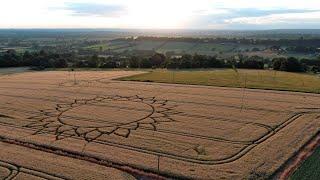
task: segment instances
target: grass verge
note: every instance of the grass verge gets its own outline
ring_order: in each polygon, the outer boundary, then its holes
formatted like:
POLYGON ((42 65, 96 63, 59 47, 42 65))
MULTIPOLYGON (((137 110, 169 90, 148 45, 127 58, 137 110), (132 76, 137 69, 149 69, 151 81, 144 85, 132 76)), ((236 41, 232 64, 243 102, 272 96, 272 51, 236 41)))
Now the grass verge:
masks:
POLYGON ((314 153, 296 170, 290 178, 290 180, 313 180, 320 179, 320 147, 318 147, 314 153))

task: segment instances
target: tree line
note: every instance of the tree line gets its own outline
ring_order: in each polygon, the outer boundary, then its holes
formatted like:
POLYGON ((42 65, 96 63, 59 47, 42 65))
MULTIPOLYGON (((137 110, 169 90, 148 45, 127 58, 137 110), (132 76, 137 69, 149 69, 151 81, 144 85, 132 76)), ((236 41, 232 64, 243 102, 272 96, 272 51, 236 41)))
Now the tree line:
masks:
POLYGON ((3 53, 0 53, 0 67, 15 67, 26 66, 39 67, 48 68, 52 67, 61 68, 68 67, 68 62, 71 62, 74 56, 71 54, 69 54, 47 53, 46 51, 33 52, 31 53, 27 51, 25 53, 21 54, 13 50, 9 50, 3 53))
POLYGON ((210 68, 234 68, 257 69, 273 68, 274 70, 294 72, 305 72, 307 71, 320 72, 320 58, 316 59, 298 59, 293 57, 285 58, 284 57, 271 59, 255 56, 247 57, 249 56, 238 55, 228 58, 222 59, 215 56, 200 55, 198 54, 166 57, 166 55, 159 53, 155 53, 151 55, 143 55, 139 56, 135 55, 127 56, 119 55, 103 57, 97 55, 85 56, 81 56, 70 53, 58 53, 42 51, 36 52, 26 52, 22 54, 18 53, 13 50, 10 50, 0 54, 0 67, 12 67, 27 66, 43 68, 65 68, 69 67, 90 68, 156 68, 179 69, 210 68))

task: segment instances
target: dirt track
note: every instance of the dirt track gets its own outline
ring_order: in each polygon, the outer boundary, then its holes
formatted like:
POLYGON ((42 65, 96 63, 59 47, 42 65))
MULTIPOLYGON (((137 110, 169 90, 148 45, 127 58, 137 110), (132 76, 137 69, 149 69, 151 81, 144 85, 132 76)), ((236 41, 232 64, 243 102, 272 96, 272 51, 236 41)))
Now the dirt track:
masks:
MULTIPOLYGON (((126 165, 139 169, 165 175, 192 178, 216 179, 227 178, 238 179, 272 174, 313 136, 319 131, 320 123, 320 95, 271 91, 253 90, 246 90, 244 95, 242 89, 223 88, 145 83, 123 82, 110 80, 114 78, 134 74, 140 72, 129 72, 111 71, 106 72, 47 72, 25 73, 7 76, 0 78, 0 139, 10 139, 61 152, 78 154, 85 157, 98 159, 120 165, 126 165)), ((28 164, 28 168, 39 170, 43 168, 44 163, 28 164)), ((20 166, 25 166, 28 160, 16 162, 14 158, 11 163, 16 163, 20 166)), ((112 168, 108 169, 116 174, 124 172, 112 168)), ((66 172, 57 170, 55 173, 63 176, 66 172)), ((1 156, 0 160, 5 160, 6 156, 1 156)), ((19 154, 21 147, 16 147, 19 154)))

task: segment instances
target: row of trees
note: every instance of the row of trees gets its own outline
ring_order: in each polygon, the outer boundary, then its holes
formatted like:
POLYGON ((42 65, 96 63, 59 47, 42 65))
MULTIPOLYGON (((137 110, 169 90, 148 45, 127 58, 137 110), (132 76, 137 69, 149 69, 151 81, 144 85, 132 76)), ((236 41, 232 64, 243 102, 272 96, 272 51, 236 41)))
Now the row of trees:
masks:
POLYGON ((235 68, 258 69, 264 69, 266 65, 276 70, 294 72, 304 72, 308 70, 318 72, 320 69, 320 58, 316 60, 304 59, 299 60, 293 57, 287 58, 276 58, 271 60, 258 56, 251 56, 251 57, 240 55, 232 58, 224 59, 219 59, 215 56, 197 55, 199 54, 168 57, 159 53, 155 53, 151 55, 138 56, 134 55, 130 56, 118 56, 100 57, 96 55, 90 56, 77 56, 74 54, 69 54, 49 53, 44 51, 36 52, 26 52, 23 54, 19 54, 11 50, 4 53, 0 54, 0 67, 8 67, 29 66, 47 68, 85 67, 96 68, 163 68, 174 69, 209 68, 235 68))
POLYGON ((308 70, 318 72, 318 69, 320 69, 320 59, 316 60, 304 59, 300 60, 296 58, 292 57, 286 58, 275 58, 271 60, 258 56, 238 56, 237 58, 223 59, 219 59, 214 56, 198 55, 199 54, 191 55, 184 55, 180 57, 168 58, 161 54, 156 54, 148 58, 134 56, 126 60, 128 62, 126 66, 132 68, 157 68, 180 69, 203 68, 234 68, 257 69, 264 69, 266 65, 276 70, 282 71, 295 72, 304 72, 308 70))
POLYGON ((295 72, 305 72, 307 70, 307 66, 299 61, 299 60, 293 57, 289 57, 291 58, 277 58, 273 59, 273 69, 276 70, 282 71, 295 72))
POLYGON ((116 56, 104 58, 105 57, 99 57, 96 55, 92 56, 86 60, 82 60, 78 61, 73 65, 76 67, 104 68, 123 68, 127 67, 132 68, 157 68, 180 69, 203 68, 231 68, 234 66, 238 68, 257 69, 263 69, 264 65, 263 58, 259 57, 254 57, 242 58, 240 61, 226 60, 219 59, 214 56, 196 55, 185 55, 168 58, 162 54, 156 53, 150 56, 136 56, 120 57, 116 56))
POLYGON ((12 50, 7 51, 7 52, 0 54, 0 67, 10 67, 29 66, 38 67, 51 68, 49 67, 61 68, 68 67, 68 63, 67 62, 72 60, 74 55, 70 54, 66 54, 48 53, 44 51, 36 52, 31 53, 27 51, 23 54, 19 54, 12 50))
POLYGON ((173 56, 169 58, 162 54, 156 53, 149 57, 133 56, 126 60, 128 62, 127 66, 131 68, 160 68, 177 69, 212 68, 230 68, 234 66, 238 68, 259 69, 264 69, 264 59, 260 57, 249 57, 243 58, 239 61, 219 59, 215 56, 197 55, 199 54, 191 55, 173 56))

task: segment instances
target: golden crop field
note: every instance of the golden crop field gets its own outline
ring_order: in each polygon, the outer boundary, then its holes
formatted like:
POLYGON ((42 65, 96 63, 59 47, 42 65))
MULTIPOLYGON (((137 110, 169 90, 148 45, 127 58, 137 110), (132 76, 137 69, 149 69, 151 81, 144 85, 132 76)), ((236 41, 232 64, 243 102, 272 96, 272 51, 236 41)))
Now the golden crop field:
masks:
POLYGON ((94 71, 72 72, 51 71, 47 72, 30 72, 4 76, 0 76, 0 177, 25 177, 34 176, 50 179, 91 179, 102 179, 106 177, 110 179, 133 179, 138 177, 159 175, 159 179, 167 177, 205 179, 242 179, 272 176, 302 147, 313 137, 319 133, 320 121, 320 95, 303 93, 201 86, 119 81, 113 79, 143 73, 136 71, 94 71))

